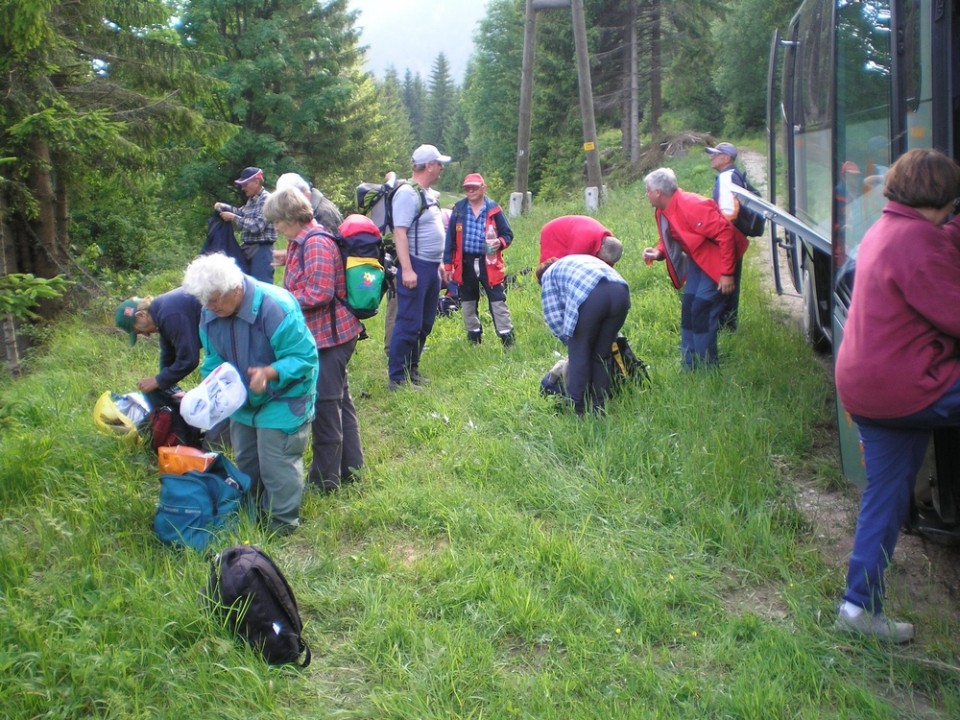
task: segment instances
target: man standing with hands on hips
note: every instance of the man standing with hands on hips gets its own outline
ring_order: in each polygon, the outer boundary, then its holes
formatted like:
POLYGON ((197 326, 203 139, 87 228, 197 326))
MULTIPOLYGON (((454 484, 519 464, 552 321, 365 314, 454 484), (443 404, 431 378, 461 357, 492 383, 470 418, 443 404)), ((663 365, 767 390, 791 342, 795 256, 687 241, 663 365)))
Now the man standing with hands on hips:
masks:
POLYGON ((249 274, 258 280, 269 283, 273 283, 272 248, 278 236, 273 224, 267 222, 263 214, 263 206, 270 194, 264 188, 264 172, 258 167, 248 167, 243 170, 239 178, 234 181, 241 189, 248 201, 241 208, 220 202, 214 203, 214 209, 224 221, 231 222, 241 235, 241 246, 249 265, 249 274))

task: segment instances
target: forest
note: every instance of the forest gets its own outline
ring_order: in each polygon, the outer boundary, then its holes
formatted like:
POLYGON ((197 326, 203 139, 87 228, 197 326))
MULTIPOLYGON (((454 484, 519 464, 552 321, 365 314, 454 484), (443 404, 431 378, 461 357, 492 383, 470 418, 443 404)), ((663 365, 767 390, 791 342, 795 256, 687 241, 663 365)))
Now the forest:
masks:
MULTIPOLYGON (((437 55, 428 78, 397 67, 378 80, 364 70, 356 14, 345 0, 4 0, 0 5, 0 331, 9 370, 17 370, 16 329, 32 318, 52 315, 64 302, 81 303, 96 295, 124 293, 150 272, 179 263, 200 245, 211 203, 234 191, 231 182, 239 168, 258 165, 270 179, 284 172, 300 172, 343 209, 351 209, 356 184, 408 166, 411 147, 422 142, 437 144, 459 161, 444 181, 452 190, 462 173, 481 169, 493 196, 503 198, 512 187, 516 151, 525 0, 491 0, 485 17, 474 30, 474 51, 463 81, 454 82, 445 56, 437 55)), ((693 130, 736 137, 763 129, 766 58, 772 29, 783 26, 799 4, 794 0, 585 0, 585 8, 592 81, 604 183, 626 182, 644 170, 644 152, 672 133, 693 130)), ((576 190, 584 170, 572 23, 569 11, 538 11, 529 185, 536 198, 559 199, 576 190)))

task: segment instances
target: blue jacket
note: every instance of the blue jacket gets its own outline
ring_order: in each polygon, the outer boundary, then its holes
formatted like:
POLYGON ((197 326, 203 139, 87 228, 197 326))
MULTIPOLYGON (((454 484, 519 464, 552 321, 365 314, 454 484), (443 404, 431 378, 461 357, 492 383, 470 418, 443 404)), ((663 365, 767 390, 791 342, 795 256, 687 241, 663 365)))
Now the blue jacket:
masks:
POLYGON ((269 382, 265 393, 253 393, 247 384, 248 397, 245 404, 230 418, 248 426, 276 429, 293 432, 313 418, 319 365, 315 341, 293 296, 284 289, 244 276, 243 298, 236 314, 223 319, 204 307, 201 317, 200 335, 206 355, 200 372, 204 377, 223 362, 231 362, 248 384, 248 368, 272 365, 279 374, 278 380, 269 382))
POLYGON ((249 273, 249 263, 236 239, 232 223, 220 219, 219 214, 215 214, 208 219, 206 239, 200 253, 203 255, 221 252, 232 258, 244 273, 249 273))
POLYGON ((199 364, 200 347, 199 328, 202 307, 197 299, 180 288, 158 296, 151 302, 148 311, 156 326, 160 339, 160 347, 159 372, 156 377, 159 388, 165 390, 173 386, 192 372, 199 364))

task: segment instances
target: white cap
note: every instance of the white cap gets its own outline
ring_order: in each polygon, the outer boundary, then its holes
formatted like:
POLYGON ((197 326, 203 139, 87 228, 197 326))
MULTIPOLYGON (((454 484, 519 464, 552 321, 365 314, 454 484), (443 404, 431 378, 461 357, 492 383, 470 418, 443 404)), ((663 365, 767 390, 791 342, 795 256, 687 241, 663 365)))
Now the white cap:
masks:
POLYGON ((439 162, 445 164, 451 162, 451 157, 441 154, 436 146, 428 144, 424 144, 415 149, 412 156, 412 161, 414 165, 424 165, 431 162, 439 162))

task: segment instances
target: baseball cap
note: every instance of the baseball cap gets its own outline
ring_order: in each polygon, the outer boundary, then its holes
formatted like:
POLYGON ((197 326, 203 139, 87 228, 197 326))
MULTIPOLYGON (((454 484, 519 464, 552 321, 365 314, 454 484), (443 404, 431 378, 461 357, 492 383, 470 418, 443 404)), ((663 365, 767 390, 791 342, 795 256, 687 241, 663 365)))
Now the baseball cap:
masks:
POLYGON ((463 187, 470 186, 481 186, 485 185, 483 177, 478 173, 469 173, 464 179, 463 183, 463 187))
POLYGON ((248 182, 259 179, 263 180, 263 172, 260 168, 254 167, 246 167, 241 173, 239 178, 235 180, 235 184, 242 185, 246 184, 248 182))
POLYGON ((705 148, 705 152, 712 156, 720 154, 727 154, 730 158, 735 160, 737 156, 737 149, 733 144, 726 142, 721 142, 715 147, 709 147, 705 148))
POLYGON ((134 330, 135 317, 140 298, 131 298, 122 302, 116 311, 115 322, 116 326, 124 332, 128 333, 131 347, 135 345, 137 340, 137 334, 134 330))
POLYGON ((851 161, 844 161, 841 167, 841 174, 862 174, 858 166, 855 162, 851 161))
POLYGON ((425 144, 415 148, 412 157, 412 161, 414 165, 424 165, 431 162, 439 162, 445 164, 451 162, 451 157, 441 154, 435 145, 425 144))

